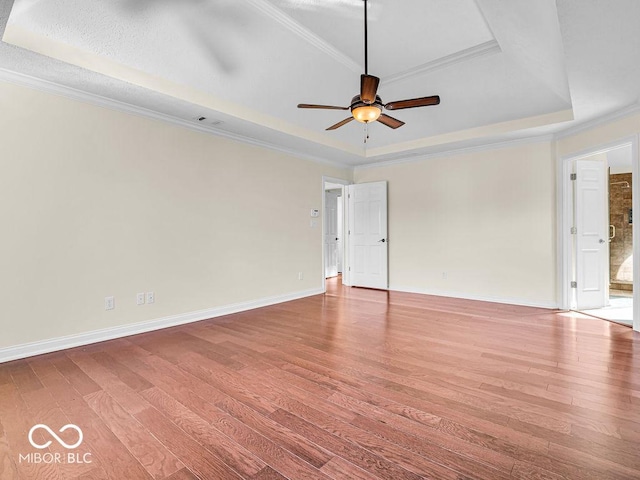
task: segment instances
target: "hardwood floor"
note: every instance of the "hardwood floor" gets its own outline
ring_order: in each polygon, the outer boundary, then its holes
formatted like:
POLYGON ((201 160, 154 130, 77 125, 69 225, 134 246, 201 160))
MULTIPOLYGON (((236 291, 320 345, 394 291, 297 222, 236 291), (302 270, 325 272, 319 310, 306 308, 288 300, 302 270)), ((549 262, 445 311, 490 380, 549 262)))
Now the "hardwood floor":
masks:
POLYGON ((330 281, 327 294, 229 316, 0 365, 0 479, 18 479, 295 479, 625 479, 640 478, 640 336, 629 328, 584 316, 540 309, 344 287, 330 281), (69 445, 79 440, 76 430, 59 430, 70 422, 83 430, 83 442, 76 449, 66 449, 53 434, 69 445), (36 424, 48 425, 53 433, 39 426, 31 438, 40 449, 29 443, 29 431, 36 424))

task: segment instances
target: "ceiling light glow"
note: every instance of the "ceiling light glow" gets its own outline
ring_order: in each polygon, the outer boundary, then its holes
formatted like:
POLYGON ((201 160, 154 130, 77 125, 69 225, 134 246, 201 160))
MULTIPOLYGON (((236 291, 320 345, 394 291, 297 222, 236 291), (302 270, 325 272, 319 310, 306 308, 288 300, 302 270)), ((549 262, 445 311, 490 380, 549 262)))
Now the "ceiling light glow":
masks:
POLYGON ((377 120, 381 114, 381 110, 378 106, 374 105, 366 105, 353 108, 352 113, 354 119, 362 123, 367 123, 372 122, 377 120))

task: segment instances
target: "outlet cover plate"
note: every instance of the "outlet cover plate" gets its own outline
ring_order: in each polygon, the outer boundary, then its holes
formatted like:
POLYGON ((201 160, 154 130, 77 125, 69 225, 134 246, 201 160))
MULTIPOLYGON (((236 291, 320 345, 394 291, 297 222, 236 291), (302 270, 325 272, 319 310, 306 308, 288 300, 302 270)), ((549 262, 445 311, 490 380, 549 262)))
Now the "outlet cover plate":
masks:
POLYGON ((105 297, 105 310, 111 310, 115 309, 115 298, 112 296, 107 296, 109 297, 105 297))

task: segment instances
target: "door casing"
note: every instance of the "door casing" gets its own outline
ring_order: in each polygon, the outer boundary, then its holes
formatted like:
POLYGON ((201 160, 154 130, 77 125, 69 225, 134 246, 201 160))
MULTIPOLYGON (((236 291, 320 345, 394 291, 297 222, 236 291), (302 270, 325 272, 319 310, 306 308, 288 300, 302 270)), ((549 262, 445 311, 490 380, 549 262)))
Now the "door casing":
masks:
MULTIPOLYGON (((321 242, 321 280, 322 290, 326 293, 325 262, 325 228, 324 224, 325 206, 325 187, 326 183, 337 184, 343 186, 343 199, 344 197, 345 186, 352 184, 351 181, 339 178, 327 176, 322 176, 321 190, 322 194, 321 196, 322 200, 321 210, 323 219, 322 223, 321 242)), ((343 234, 342 249, 343 257, 342 255, 343 262, 342 283, 349 286, 349 273, 345 267, 348 263, 348 240, 344 234, 348 217, 348 213, 346 207, 346 202, 343 201, 342 228, 343 234)))
POLYGON ((387 206, 388 202, 386 181, 379 181, 350 185, 347 189, 347 200, 349 216, 347 235, 349 246, 348 250, 350 259, 348 266, 350 273, 350 284, 356 286, 387 290, 389 285, 388 266, 388 213, 387 206))
MULTIPOLYGON (((633 135, 570 154, 558 157, 557 166, 557 183, 556 188, 557 200, 557 283, 558 307, 564 310, 569 310, 575 306, 571 304, 571 286, 573 266, 572 251, 573 236, 571 232, 573 216, 573 207, 572 190, 570 176, 572 172, 572 164, 574 160, 592 156, 625 145, 630 145, 632 149, 632 208, 636 211, 640 211, 640 183, 639 179, 640 167, 639 147, 640 135, 633 135)), ((640 222, 633 222, 633 329, 640 332, 640 222)))
POLYGON ((324 228, 325 246, 325 278, 330 278, 338 275, 338 223, 338 199, 339 195, 337 191, 325 190, 325 201, 323 219, 324 228))

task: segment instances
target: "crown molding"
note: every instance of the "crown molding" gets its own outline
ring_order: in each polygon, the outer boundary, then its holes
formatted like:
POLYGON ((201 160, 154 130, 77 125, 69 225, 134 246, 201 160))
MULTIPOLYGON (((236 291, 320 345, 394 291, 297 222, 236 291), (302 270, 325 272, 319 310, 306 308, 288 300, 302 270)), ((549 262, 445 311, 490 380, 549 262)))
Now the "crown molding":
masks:
POLYGON ((279 23, 287 29, 334 59, 356 73, 361 73, 363 69, 362 66, 299 23, 267 0, 247 0, 247 3, 266 16, 279 23))
POLYGON ((487 143, 475 146, 455 148, 439 152, 410 156, 384 161, 364 164, 354 167, 354 171, 365 169, 392 166, 402 164, 418 162, 435 158, 439 158, 465 154, 468 154, 490 150, 494 150, 524 145, 540 143, 549 143, 554 141, 554 134, 548 134, 532 137, 526 137, 517 139, 487 143))
MULTIPOLYGON (((403 156, 405 152, 419 152, 427 149, 442 148, 446 150, 446 145, 451 145, 453 149, 458 145, 469 145, 483 140, 489 142, 507 138, 511 135, 517 135, 521 138, 528 135, 524 133, 516 134, 514 132, 552 125, 567 121, 573 120, 573 113, 572 109, 568 109, 539 115, 509 120, 462 130, 457 130, 398 143, 374 148, 366 151, 366 157, 373 159, 395 158, 403 156)), ((536 136, 532 131, 530 136, 536 136)))
POLYGON ((567 138, 603 125, 635 115, 640 113, 640 102, 619 110, 586 122, 581 123, 553 133, 520 138, 519 139, 486 143, 475 146, 449 149, 444 151, 420 155, 409 155, 385 161, 377 162, 372 162, 353 167, 355 171, 359 169, 364 169, 389 166, 407 163, 417 162, 434 158, 465 154, 534 143, 551 142, 567 138))
POLYGON ((171 124, 195 131, 229 139, 241 143, 268 149, 310 161, 340 168, 352 168, 348 164, 323 158, 245 136, 217 129, 212 126, 205 125, 124 102, 46 80, 5 69, 0 67, 0 80, 6 82, 65 97, 74 100, 93 105, 171 124))
POLYGON ((0 67, 0 80, 72 99, 81 102, 171 124, 195 131, 229 139, 241 143, 256 146, 313 162, 339 168, 355 170, 388 166, 421 161, 433 158, 476 152, 525 144, 560 140, 621 119, 640 113, 640 103, 636 103, 617 111, 548 135, 528 137, 514 140, 492 142, 470 147, 454 148, 434 153, 413 155, 409 152, 406 156, 386 161, 372 162, 354 166, 346 162, 334 161, 242 135, 233 133, 141 107, 46 80, 9 70, 0 67))
POLYGON ((384 86, 401 81, 406 79, 412 77, 429 73, 478 58, 503 52, 497 41, 494 39, 489 41, 431 61, 426 63, 386 77, 381 82, 384 86))
MULTIPOLYGON (((263 14, 279 23, 290 31, 342 64, 354 72, 360 74, 363 70, 362 66, 302 25, 267 0, 249 0, 246 2, 263 14)), ((502 52, 498 43, 495 38, 489 41, 437 59, 432 61, 392 75, 382 79, 381 83, 386 85, 419 75, 446 68, 450 66, 477 58, 502 52)))
POLYGON ((563 139, 589 130, 627 117, 640 113, 640 102, 628 106, 619 110, 567 128, 556 133, 555 136, 556 140, 563 139))

